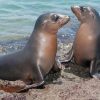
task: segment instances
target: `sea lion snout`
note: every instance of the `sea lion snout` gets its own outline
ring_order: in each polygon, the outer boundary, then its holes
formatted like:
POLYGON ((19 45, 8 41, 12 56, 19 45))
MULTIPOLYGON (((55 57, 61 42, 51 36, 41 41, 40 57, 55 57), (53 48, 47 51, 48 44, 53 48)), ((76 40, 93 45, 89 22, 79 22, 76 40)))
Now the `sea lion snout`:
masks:
POLYGON ((71 8, 74 14, 78 16, 78 17, 87 10, 87 7, 81 6, 72 6, 71 8))
MULTIPOLYGON (((85 13, 92 12, 92 11, 91 7, 85 6, 72 6, 71 9, 75 15, 80 15, 82 14, 82 16, 84 12, 85 13)), ((78 17, 79 17, 80 16, 78 16, 78 17)))
POLYGON ((66 15, 64 15, 58 14, 59 18, 58 22, 60 26, 61 27, 66 24, 70 21, 70 17, 66 15))
POLYGON ((74 14, 75 14, 79 21, 81 18, 81 11, 82 7, 80 10, 80 6, 72 6, 71 9, 74 14))
POLYGON ((71 9, 74 13, 76 10, 80 10, 80 6, 71 6, 71 9))
POLYGON ((72 6, 71 9, 74 14, 75 14, 79 21, 84 22, 86 22, 94 20, 97 18, 99 18, 99 15, 95 9, 89 6, 72 6))
POLYGON ((63 20, 62 19, 62 23, 66 24, 70 21, 70 17, 68 16, 62 16, 63 20))
POLYGON ((60 26, 61 24, 61 26, 65 24, 67 24, 70 19, 70 17, 66 15, 58 14, 52 14, 52 16, 51 16, 53 21, 59 23, 60 26))
POLYGON ((74 13, 79 12, 77 13, 82 13, 88 11, 92 11, 91 7, 85 6, 72 6, 71 8, 74 13))

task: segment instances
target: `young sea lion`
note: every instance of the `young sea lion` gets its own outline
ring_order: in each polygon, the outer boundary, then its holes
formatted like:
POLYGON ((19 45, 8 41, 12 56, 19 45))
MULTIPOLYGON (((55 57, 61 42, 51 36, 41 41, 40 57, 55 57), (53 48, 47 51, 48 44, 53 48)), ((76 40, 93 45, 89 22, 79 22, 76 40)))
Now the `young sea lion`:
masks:
POLYGON ((95 9, 91 7, 82 6, 78 7, 80 6, 76 6, 72 7, 72 9, 73 12, 81 23, 77 33, 76 36, 74 43, 74 52, 73 50, 74 58, 76 63, 81 65, 88 64, 90 65, 90 73, 92 77, 96 78, 100 78, 100 74, 98 72, 96 63, 99 58, 100 60, 100 40, 99 42, 100 38, 100 18, 99 14, 95 9))
MULTIPOLYGON (((92 77, 96 78, 100 78, 100 74, 98 73, 97 66, 97 60, 99 60, 100 58, 100 18, 99 14, 94 8, 86 6, 75 6, 71 7, 71 8, 73 12, 76 16, 80 22, 80 26, 76 34, 75 40, 73 44, 72 50, 72 54, 71 58, 74 58, 74 60, 77 64, 81 65, 90 66, 90 73, 92 77)), ((72 59, 68 59, 67 61, 71 60, 72 59)))
POLYGON ((64 15, 53 13, 45 13, 47 14, 42 14, 37 20, 33 31, 31 36, 30 36, 29 40, 24 48, 24 49, 12 54, 10 54, 0 57, 0 78, 6 80, 14 81, 15 80, 21 80, 25 82, 28 84, 25 88, 20 91, 25 90, 33 87, 37 87, 40 86, 44 84, 44 77, 52 68, 56 70, 58 69, 56 65, 55 56, 56 58, 57 46, 57 34, 56 34, 60 28, 64 25, 69 21, 69 17, 64 15), (33 85, 28 85, 31 84, 33 85))

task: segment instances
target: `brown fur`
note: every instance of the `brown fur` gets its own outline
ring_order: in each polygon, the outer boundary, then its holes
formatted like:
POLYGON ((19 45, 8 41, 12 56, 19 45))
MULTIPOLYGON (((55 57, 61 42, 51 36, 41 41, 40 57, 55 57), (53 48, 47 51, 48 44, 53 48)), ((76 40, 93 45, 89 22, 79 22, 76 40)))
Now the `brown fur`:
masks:
POLYGON ((73 12, 76 16, 80 22, 80 26, 76 34, 75 40, 73 46, 73 56, 76 63, 80 65, 84 65, 90 67, 90 72, 91 76, 96 78, 100 78, 100 76, 98 72, 97 71, 96 61, 100 58, 100 17, 97 11, 91 7, 82 6, 78 7, 80 6, 76 6, 72 7, 72 9, 73 12))
MULTIPOLYGON (((24 49, 15 53, 7 55, 0 57, 0 77, 1 79, 14 81, 15 80, 21 80, 25 82, 29 85, 27 86, 23 89, 20 91, 25 90, 33 87, 37 87, 40 86, 44 84, 44 76, 51 70, 54 65, 55 68, 55 58, 57 50, 57 34, 56 34, 60 28, 64 25, 69 21, 69 17, 67 16, 57 14, 53 13, 48 13, 41 15, 37 20, 33 31, 31 36, 30 37, 28 42, 24 48, 24 49), (31 84, 33 85, 30 85, 31 84)), ((56 68, 56 70, 58 69, 60 68, 56 68)))

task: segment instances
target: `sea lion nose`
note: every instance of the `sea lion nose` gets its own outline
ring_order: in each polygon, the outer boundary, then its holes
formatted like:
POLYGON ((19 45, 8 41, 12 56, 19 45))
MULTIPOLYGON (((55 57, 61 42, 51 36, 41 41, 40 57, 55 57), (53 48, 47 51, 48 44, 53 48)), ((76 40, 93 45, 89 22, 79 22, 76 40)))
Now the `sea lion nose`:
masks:
POLYGON ((68 20, 70 19, 70 17, 66 15, 63 17, 68 20))

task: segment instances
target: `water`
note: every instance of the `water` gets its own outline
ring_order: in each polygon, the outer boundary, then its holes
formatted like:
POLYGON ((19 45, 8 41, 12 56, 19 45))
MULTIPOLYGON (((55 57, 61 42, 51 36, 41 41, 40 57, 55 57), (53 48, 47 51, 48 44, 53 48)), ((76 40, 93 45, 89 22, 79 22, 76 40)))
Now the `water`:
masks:
POLYGON ((67 0, 0 0, 0 41, 19 40, 24 38, 30 36, 31 33, 33 29, 35 22, 39 15, 43 14, 41 13, 52 12, 58 12, 60 13, 69 15, 71 18, 71 22, 66 26, 68 27, 64 27, 59 31, 58 36, 60 39, 65 38, 73 38, 75 34, 75 32, 78 26, 78 22, 76 18, 73 14, 70 9, 71 5, 90 5, 94 7, 99 13, 100 11, 100 0, 67 0))

